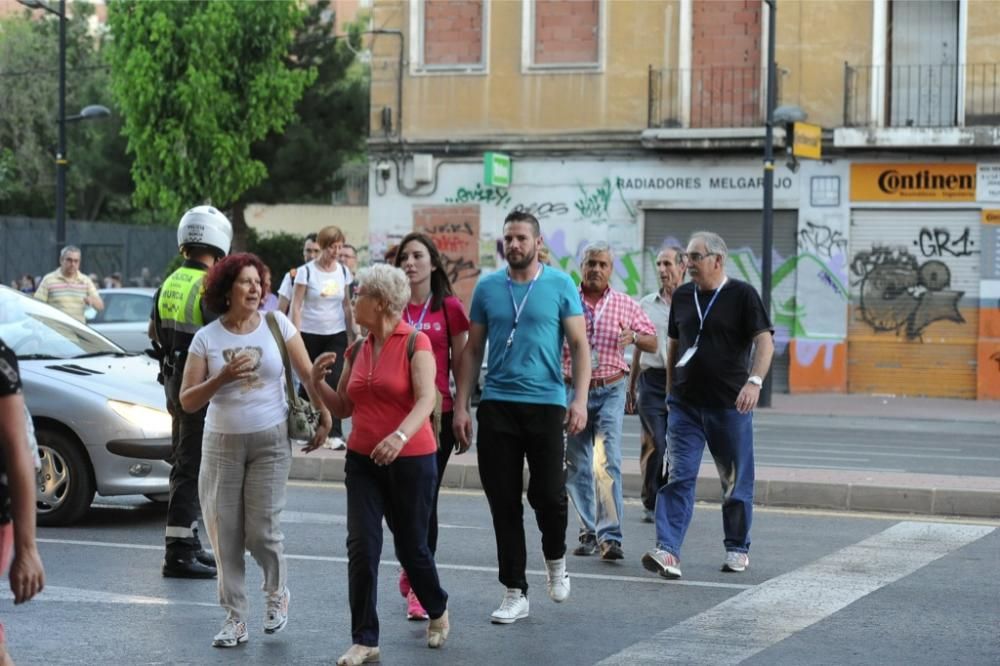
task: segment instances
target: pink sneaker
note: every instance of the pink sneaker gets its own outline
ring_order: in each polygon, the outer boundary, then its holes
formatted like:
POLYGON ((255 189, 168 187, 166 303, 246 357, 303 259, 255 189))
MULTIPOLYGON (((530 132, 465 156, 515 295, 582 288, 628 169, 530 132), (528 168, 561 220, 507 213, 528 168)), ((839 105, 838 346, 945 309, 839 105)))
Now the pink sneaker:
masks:
POLYGON ((411 587, 405 569, 401 569, 398 582, 398 588, 400 593, 402 597, 406 598, 411 591, 411 587))
POLYGON ((429 616, 420 603, 414 592, 411 589, 406 598, 407 600, 407 616, 408 620, 418 621, 427 620, 429 616))

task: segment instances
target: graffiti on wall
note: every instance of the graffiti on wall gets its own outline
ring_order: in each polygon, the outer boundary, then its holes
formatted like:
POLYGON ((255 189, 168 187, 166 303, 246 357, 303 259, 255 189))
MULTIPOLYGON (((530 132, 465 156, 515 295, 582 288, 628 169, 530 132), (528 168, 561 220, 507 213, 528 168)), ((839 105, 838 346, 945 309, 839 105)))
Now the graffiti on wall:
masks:
POLYGON ((951 289, 951 272, 947 265, 938 258, 920 262, 904 248, 873 247, 870 251, 856 253, 850 269, 856 277, 860 296, 858 305, 861 318, 876 331, 901 333, 911 340, 918 339, 929 325, 937 321, 965 322, 957 306, 964 292, 951 289))
POLYGON ((479 246, 480 224, 477 206, 449 207, 439 207, 427 206, 414 208, 414 230, 427 234, 434 242, 441 254, 442 262, 456 294, 468 308, 471 301, 471 295, 480 273, 479 262, 480 244, 479 246))
POLYGON ((798 243, 800 249, 811 252, 823 257, 832 258, 835 254, 846 255, 848 247, 848 242, 846 237, 840 230, 832 229, 829 225, 811 222, 807 220, 799 232, 798 243))
POLYGON ((454 196, 445 198, 445 202, 453 204, 470 203, 484 203, 493 205, 499 207, 508 207, 511 201, 511 196, 509 192, 506 188, 493 186, 484 186, 478 182, 470 188, 462 187, 458 187, 454 196))
POLYGON ((965 257, 978 253, 978 250, 974 250, 975 242, 971 238, 971 231, 967 226, 959 236, 952 238, 950 229, 944 228, 938 228, 930 229, 925 227, 920 230, 917 239, 913 241, 913 245, 919 248, 921 255, 926 258, 935 257, 965 257))

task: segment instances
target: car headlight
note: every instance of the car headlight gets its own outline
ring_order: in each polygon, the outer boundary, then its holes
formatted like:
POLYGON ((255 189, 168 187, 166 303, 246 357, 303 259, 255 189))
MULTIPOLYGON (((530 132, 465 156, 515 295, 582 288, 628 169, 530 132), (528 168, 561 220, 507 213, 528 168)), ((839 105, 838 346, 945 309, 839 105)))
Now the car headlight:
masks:
POLYGON ((109 400, 108 405, 111 410, 133 425, 143 430, 144 434, 151 437, 170 436, 172 428, 172 419, 168 412, 140 405, 114 400, 109 400))

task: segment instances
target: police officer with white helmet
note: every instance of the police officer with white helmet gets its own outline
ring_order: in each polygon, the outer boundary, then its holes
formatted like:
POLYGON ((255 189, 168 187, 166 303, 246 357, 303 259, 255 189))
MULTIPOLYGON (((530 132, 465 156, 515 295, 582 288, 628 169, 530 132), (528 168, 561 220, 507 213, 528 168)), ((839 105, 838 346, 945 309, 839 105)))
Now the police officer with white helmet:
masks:
POLYGON ((165 280, 155 295, 149 330, 150 337, 161 352, 161 372, 169 411, 173 419, 170 487, 165 536, 166 550, 162 571, 163 576, 179 578, 213 578, 217 575, 214 557, 202 549, 197 530, 200 507, 198 495, 198 480, 206 407, 190 415, 181 408, 179 394, 188 348, 196 332, 216 317, 201 304, 202 284, 209 269, 229 252, 233 234, 231 224, 224 214, 212 206, 204 205, 189 209, 181 218, 178 228, 178 246, 185 259, 182 265, 165 280))

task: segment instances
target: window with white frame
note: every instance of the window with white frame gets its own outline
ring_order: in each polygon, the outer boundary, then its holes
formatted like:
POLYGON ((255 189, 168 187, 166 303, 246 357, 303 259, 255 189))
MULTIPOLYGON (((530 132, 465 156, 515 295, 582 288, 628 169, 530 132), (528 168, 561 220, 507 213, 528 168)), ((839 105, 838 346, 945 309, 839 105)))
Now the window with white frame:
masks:
POLYGON ((604 32, 603 25, 605 3, 601 0, 525 0, 523 7, 523 26, 524 46, 522 52, 523 65, 528 69, 598 69, 602 64, 604 32))
POLYGON ((486 57, 486 28, 488 8, 486 0, 414 0, 411 4, 411 70, 415 73, 468 71, 481 72, 485 69, 486 57))

